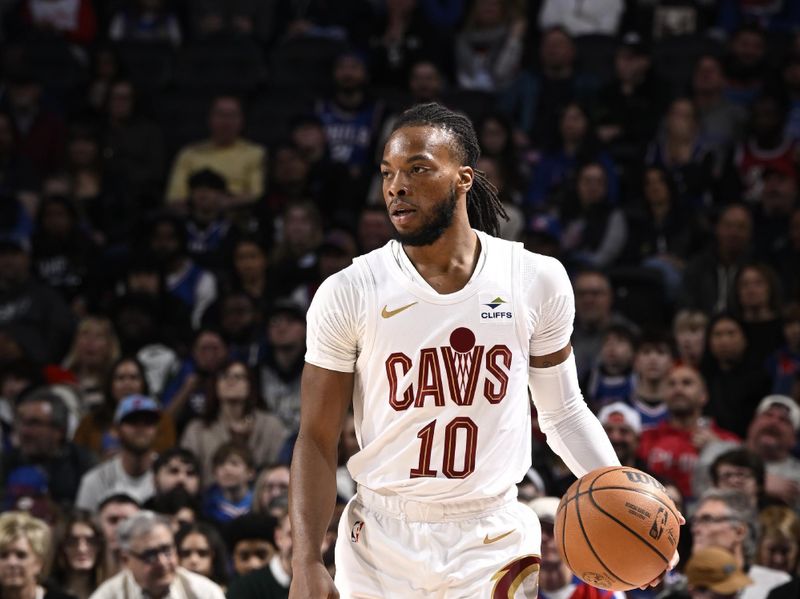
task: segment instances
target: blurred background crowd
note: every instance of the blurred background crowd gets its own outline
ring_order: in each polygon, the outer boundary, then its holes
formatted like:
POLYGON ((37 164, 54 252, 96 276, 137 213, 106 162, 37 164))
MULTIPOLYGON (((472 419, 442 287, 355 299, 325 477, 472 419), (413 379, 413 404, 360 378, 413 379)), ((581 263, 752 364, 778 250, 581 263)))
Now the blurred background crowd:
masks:
MULTIPOLYGON (((664 588, 630 596, 799 597, 800 529, 800 2, 781 0, 0 0, 0 539, 0 598, 222 597, 286 597, 291 576, 291 524, 286 514, 290 455, 299 420, 299 381, 305 349, 305 311, 321 281, 392 238, 375 166, 398 112, 415 103, 437 101, 472 117, 483 149, 479 167, 497 187, 509 215, 501 236, 562 260, 572 277, 577 301, 573 344, 586 401, 599 415, 622 461, 658 476, 689 520, 682 539, 683 565, 664 588)), ((544 531, 541 596, 551 599, 605 596, 573 579, 552 546, 553 503, 574 479, 547 447, 533 418, 534 468, 520 484, 520 497, 539 513, 544 531)), ((342 505, 355 491, 344 465, 357 448, 351 417, 341 443, 338 492, 342 505)), ((335 518, 321 550, 332 569, 335 518)))

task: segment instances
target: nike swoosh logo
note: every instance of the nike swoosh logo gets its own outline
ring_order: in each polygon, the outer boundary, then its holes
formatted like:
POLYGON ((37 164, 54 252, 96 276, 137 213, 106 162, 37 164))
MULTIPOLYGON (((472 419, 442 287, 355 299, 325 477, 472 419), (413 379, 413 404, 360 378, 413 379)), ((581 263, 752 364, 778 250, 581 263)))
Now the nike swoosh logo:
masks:
POLYGON ((513 533, 516 529, 512 529, 512 530, 493 538, 490 538, 487 533, 483 540, 483 544, 489 544, 494 543, 508 536, 513 533))
POLYGON ((417 304, 419 302, 414 302, 409 304, 393 310, 388 310, 388 306, 385 305, 382 310, 381 315, 384 319, 390 318, 417 304))

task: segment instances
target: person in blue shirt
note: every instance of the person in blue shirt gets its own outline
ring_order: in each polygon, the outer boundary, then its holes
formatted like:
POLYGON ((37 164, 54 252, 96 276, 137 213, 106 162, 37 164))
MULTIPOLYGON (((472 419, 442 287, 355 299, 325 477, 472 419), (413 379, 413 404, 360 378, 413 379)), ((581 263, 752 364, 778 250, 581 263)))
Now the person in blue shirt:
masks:
POLYGON ((224 524, 250 512, 252 507, 253 499, 252 483, 255 475, 255 460, 248 447, 234 441, 222 444, 215 453, 212 460, 214 483, 206 492, 204 498, 204 512, 207 518, 218 524, 224 524))

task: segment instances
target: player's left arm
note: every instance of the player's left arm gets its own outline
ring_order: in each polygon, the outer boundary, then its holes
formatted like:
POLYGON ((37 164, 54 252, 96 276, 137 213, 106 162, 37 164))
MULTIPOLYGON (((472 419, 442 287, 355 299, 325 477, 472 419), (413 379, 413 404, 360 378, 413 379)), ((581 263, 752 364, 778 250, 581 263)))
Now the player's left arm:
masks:
POLYGON ((568 344, 558 351, 530 358, 529 385, 537 409, 540 428, 546 434, 548 445, 559 455, 574 474, 579 477, 595 469, 607 466, 621 465, 601 424, 585 403, 579 385, 575 360, 571 345, 568 344))
POLYGON ((586 404, 579 386, 575 359, 570 342, 575 311, 573 289, 564 267, 555 258, 533 257, 529 253, 523 259, 536 260, 534 268, 524 268, 523 273, 536 272, 527 283, 526 297, 532 329, 530 344, 529 387, 537 409, 540 428, 546 434, 548 445, 559 455, 574 474, 579 477, 596 468, 620 464, 602 426, 586 404))

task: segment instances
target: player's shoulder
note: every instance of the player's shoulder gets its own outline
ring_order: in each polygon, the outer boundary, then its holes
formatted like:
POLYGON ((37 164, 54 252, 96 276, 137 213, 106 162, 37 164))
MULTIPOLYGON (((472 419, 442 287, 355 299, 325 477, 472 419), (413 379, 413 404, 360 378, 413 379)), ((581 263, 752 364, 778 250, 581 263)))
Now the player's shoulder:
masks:
POLYGON ((521 252, 520 265, 523 287, 534 286, 547 293, 563 293, 568 290, 571 294, 571 284, 565 268, 559 260, 551 256, 535 253, 523 248, 521 252))
POLYGON ((368 288, 371 284, 372 278, 369 273, 371 269, 368 262, 374 262, 380 259, 380 252, 385 250, 385 246, 367 254, 356 257, 350 265, 326 278, 322 283, 315 294, 312 305, 331 304, 360 306, 367 294, 368 288))

